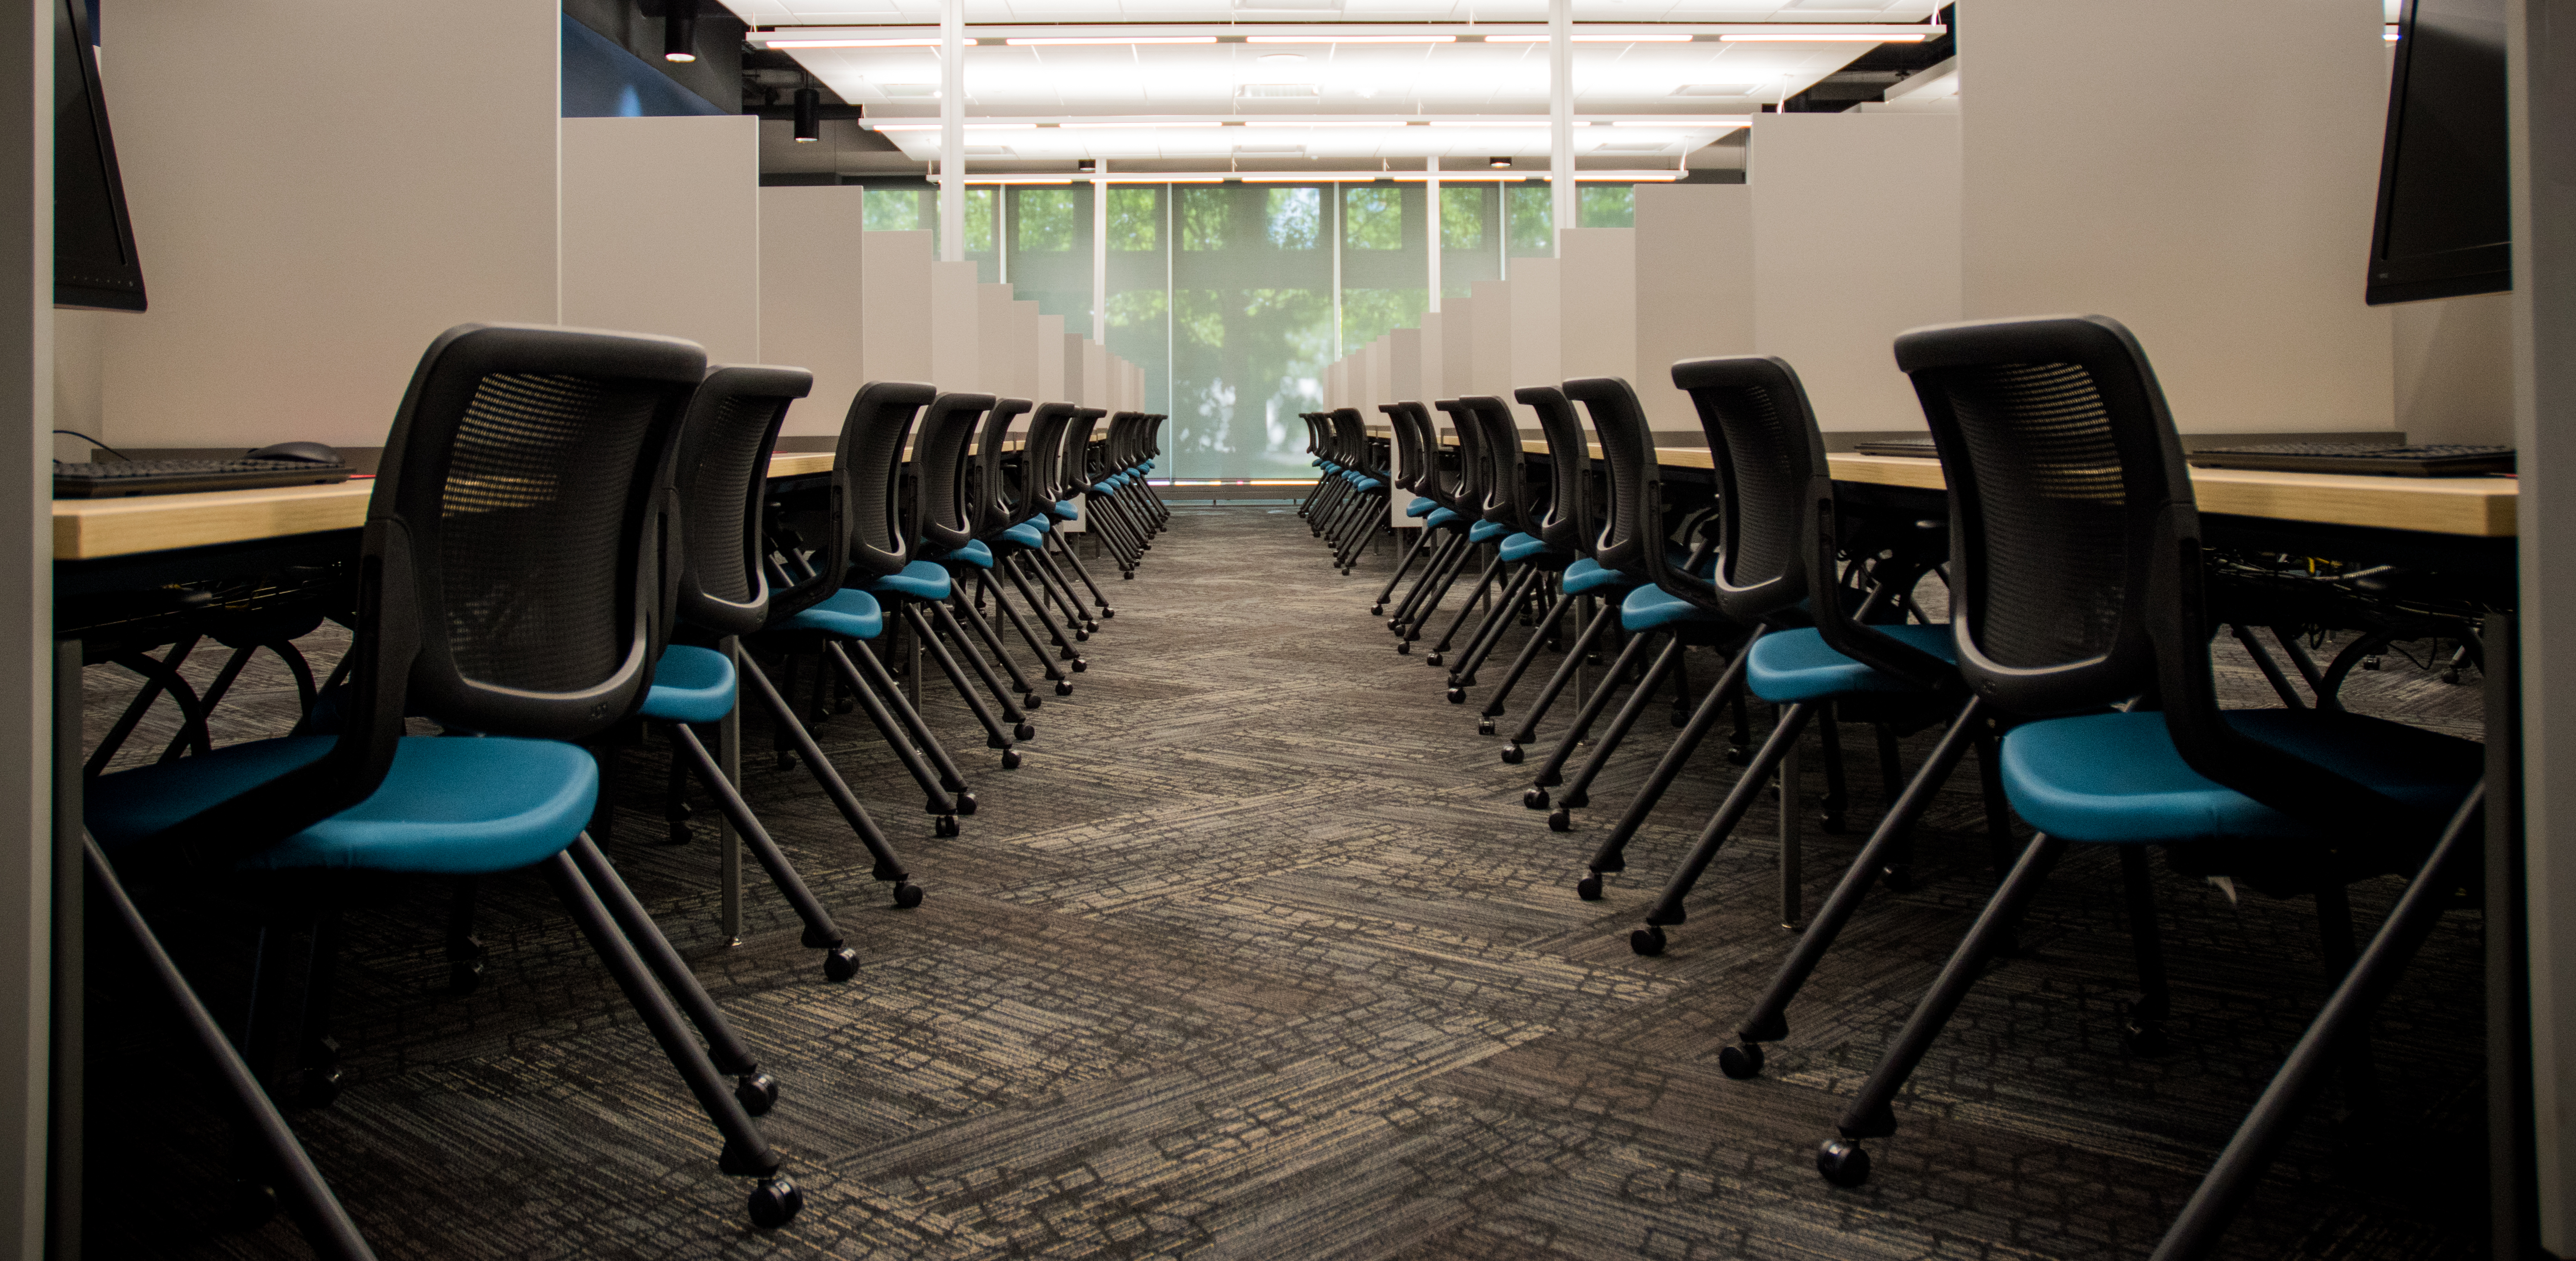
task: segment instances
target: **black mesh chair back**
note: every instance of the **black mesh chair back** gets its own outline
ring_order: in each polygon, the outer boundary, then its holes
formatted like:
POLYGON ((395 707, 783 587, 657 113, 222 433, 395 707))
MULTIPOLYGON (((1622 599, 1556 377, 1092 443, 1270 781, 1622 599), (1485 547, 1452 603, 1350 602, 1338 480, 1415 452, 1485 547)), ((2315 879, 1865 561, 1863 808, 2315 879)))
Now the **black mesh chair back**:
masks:
POLYGON ((1019 502, 1014 507, 1016 520, 1023 521, 1055 504, 1061 497, 1061 459, 1066 430, 1083 409, 1071 403, 1051 402, 1038 406, 1023 437, 1019 502))
POLYGON ((1108 414, 1103 409, 1085 408, 1079 411, 1068 426, 1060 455, 1058 489, 1060 496, 1067 497, 1074 492, 1088 493, 1092 488, 1093 478, 1090 471, 1091 455, 1091 438, 1098 421, 1108 414))
POLYGON ((1450 488, 1454 502, 1446 506, 1471 519, 1481 519, 1490 470, 1486 467, 1479 424, 1474 417, 1473 410, 1458 399, 1436 400, 1433 405, 1448 416, 1458 452, 1456 477, 1450 488))
POLYGON ((1161 451, 1159 444, 1159 434, 1162 423, 1168 419, 1168 414, 1154 414, 1149 416, 1145 432, 1145 455, 1150 459, 1159 455, 1161 451))
POLYGON ((763 569, 762 515, 768 498, 768 465, 791 402, 810 394, 812 374, 796 367, 724 366, 712 370, 692 398, 682 426, 673 478, 680 510, 674 601, 678 620, 716 635, 748 634, 764 626, 771 589, 763 569))
POLYGON ((1422 410, 1419 402, 1397 402, 1379 405, 1379 410, 1388 417, 1393 436, 1391 445, 1399 468, 1392 482, 1397 488, 1427 497, 1426 474, 1435 464, 1420 431, 1427 426, 1427 420, 1417 427, 1417 419, 1422 410))
POLYGON ((1355 408, 1339 408, 1332 411, 1329 418, 1335 433, 1335 446, 1340 453, 1339 460, 1347 467, 1371 476, 1381 476, 1384 471, 1370 455, 1364 416, 1355 408))
POLYGON ((1032 404, 1026 399, 1000 398, 986 415, 978 433, 974 458, 968 469, 968 497, 973 537, 983 538, 1018 523, 1013 514, 1019 505, 1006 476, 1006 459, 1011 438, 1011 428, 1017 417, 1030 411, 1032 404))
POLYGON ((992 395, 945 392, 938 394, 923 416, 913 446, 915 513, 920 527, 916 538, 938 556, 964 546, 973 539, 976 516, 968 484, 971 447, 980 422, 997 401, 992 395))
POLYGON ((1954 689, 1958 675, 1946 662, 1845 615, 1835 570, 1844 543, 1852 540, 1858 525, 1839 516, 1821 433, 1795 369, 1775 356, 1737 356, 1681 361, 1672 368, 1673 382, 1690 396, 1700 419, 1718 477, 1719 551, 1712 582, 1721 611, 1740 622, 1814 623, 1830 648, 1927 689, 1954 689))
POLYGON ((1530 407, 1538 417, 1550 458, 1549 493, 1544 511, 1536 515, 1538 529, 1530 531, 1557 552, 1578 557, 1591 557, 1600 531, 1598 496, 1593 493, 1589 446, 1581 420, 1561 389, 1551 386, 1517 388, 1514 399, 1530 407))
POLYGON ((1484 470, 1485 492, 1480 508, 1482 519, 1503 524, 1518 533, 1533 533, 1534 516, 1518 422, 1507 403, 1495 396, 1463 396, 1459 401, 1465 409, 1461 416, 1478 426, 1478 449, 1484 470))
POLYGON ((1320 458, 1328 458, 1323 443, 1323 430, 1318 417, 1319 413, 1305 412, 1299 415, 1307 427, 1309 432, 1307 452, 1320 458))
POLYGON ((1131 462, 1131 448, 1135 427, 1142 414, 1131 411, 1121 411, 1111 415, 1109 430, 1103 446, 1103 475, 1125 469, 1131 462))
POLYGON ((1607 463, 1611 501, 1593 551, 1598 564, 1653 583, 1669 592, 1716 610, 1714 591, 1705 580, 1681 574, 1666 561, 1660 473, 1648 421, 1630 385, 1622 379, 1605 377, 1570 380, 1562 388, 1567 397, 1585 406, 1607 463))
POLYGON ((878 577, 899 573, 910 560, 910 542, 919 532, 907 525, 900 487, 904 450, 918 415, 938 397, 935 387, 923 383, 869 382, 854 396, 840 436, 833 475, 836 514, 845 528, 836 532, 844 552, 818 571, 817 582, 829 583, 810 598, 816 600, 839 589, 846 569, 854 566, 878 577))

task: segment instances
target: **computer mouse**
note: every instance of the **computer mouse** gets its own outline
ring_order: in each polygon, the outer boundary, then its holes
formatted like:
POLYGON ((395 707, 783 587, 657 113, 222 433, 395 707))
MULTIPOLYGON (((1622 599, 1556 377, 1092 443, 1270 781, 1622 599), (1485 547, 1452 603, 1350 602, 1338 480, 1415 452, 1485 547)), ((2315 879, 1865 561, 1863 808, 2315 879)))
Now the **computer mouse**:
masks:
POLYGON ((296 461, 316 464, 337 465, 345 462, 335 449, 323 444, 309 441, 288 441, 274 444, 248 452, 246 459, 296 461))

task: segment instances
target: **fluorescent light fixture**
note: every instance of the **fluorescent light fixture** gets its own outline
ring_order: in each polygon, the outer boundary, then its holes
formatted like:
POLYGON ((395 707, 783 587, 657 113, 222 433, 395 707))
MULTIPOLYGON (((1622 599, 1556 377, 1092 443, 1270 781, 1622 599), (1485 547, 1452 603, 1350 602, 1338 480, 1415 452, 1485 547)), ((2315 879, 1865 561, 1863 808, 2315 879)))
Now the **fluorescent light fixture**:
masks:
POLYGON ((1246 44, 1444 44, 1456 42, 1458 36, 1446 34, 1421 34, 1417 35, 1254 35, 1245 37, 1246 44))
POLYGON ((1404 123, 1397 121, 1359 120, 1318 120, 1308 121, 1260 119, 1245 121, 1242 125, 1249 128, 1358 128, 1375 127, 1379 128, 1402 127, 1404 123))
POLYGON ((1489 169, 1511 169, 1513 159, 1509 157, 1498 156, 1489 159, 1489 169))
POLYGON ((1015 37, 1003 41, 1010 46, 1108 46, 1131 45, 1190 45, 1213 44, 1217 42, 1214 36, 1112 36, 1108 37, 1015 37))
MULTIPOLYGON (((888 38, 884 39, 843 39, 785 40, 768 43, 765 47, 777 49, 889 48, 908 47, 938 47, 941 41, 936 38, 888 38)), ((971 47, 978 42, 969 37, 961 42, 971 47)))
POLYGON ((1429 125, 1435 128, 1544 128, 1550 126, 1549 122, 1541 120, 1498 119, 1489 121, 1441 120, 1432 121, 1429 125))
POLYGON ((2400 38, 2400 29, 2395 23, 2384 26, 2382 39, 2386 42, 2397 42, 2400 38))
POLYGON ((1100 177, 1097 182, 1116 184, 1160 184, 1167 183, 1190 184, 1208 184, 1225 182, 1226 176, 1218 174, 1147 174, 1124 174, 1100 177))
MULTIPOLYGON (((878 123, 873 125, 873 129, 882 132, 902 132, 939 131, 943 125, 938 123, 878 123)), ((967 131, 994 131, 998 130, 1031 131, 1038 129, 1036 123, 968 123, 963 125, 967 131)))
POLYGON ((1907 43, 1920 42, 1927 37, 1923 32, 1895 34, 1863 34, 1841 33, 1797 34, 1725 34, 1717 37, 1723 42, 1842 43, 1907 43))
POLYGON ((1074 178, 1062 176, 1036 176, 984 175, 963 178, 961 182, 970 185, 1067 185, 1075 182, 1074 178))
MULTIPOLYGON (((1624 44, 1629 43, 1683 43, 1693 41, 1690 34, 1575 34, 1570 37, 1572 43, 1624 44)), ((1485 42, 1491 44, 1526 44, 1547 42, 1549 37, 1542 34, 1501 34, 1485 36, 1485 42)))
POLYGON ((1231 177, 1247 183, 1326 183, 1345 182, 1354 178, 1373 179, 1375 175, 1337 172, 1316 172, 1312 173, 1240 173, 1231 177))
POLYGON ((1750 117, 1736 116, 1678 116, 1670 120, 1625 119, 1612 121, 1608 125, 1615 127, 1652 127, 1685 130, 1732 129, 1749 125, 1750 117))
POLYGON ((1124 122, 1062 122, 1057 125, 1062 129, 1109 129, 1214 128, 1222 125, 1219 121, 1179 120, 1141 120, 1124 122))

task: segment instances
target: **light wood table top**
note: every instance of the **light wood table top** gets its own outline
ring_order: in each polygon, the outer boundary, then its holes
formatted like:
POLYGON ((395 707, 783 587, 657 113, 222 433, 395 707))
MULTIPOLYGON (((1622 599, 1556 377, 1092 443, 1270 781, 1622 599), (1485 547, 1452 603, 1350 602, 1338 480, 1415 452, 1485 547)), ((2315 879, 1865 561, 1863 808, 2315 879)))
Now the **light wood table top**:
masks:
MULTIPOLYGON (((2508 538, 2516 536, 2517 479, 2497 476, 2421 478, 2193 468, 2190 474, 2198 507, 2201 512, 2335 525, 2406 530, 2471 537, 2508 538)), ((1937 459, 1833 453, 1827 457, 1835 480, 1939 491, 1947 486, 1937 459)), ((1657 446, 1657 462, 1666 468, 1713 469, 1715 463, 1704 446, 1657 446)), ((1544 441, 1524 440, 1525 453, 1545 454, 1544 441)), ((1601 447, 1591 444, 1590 455, 1602 459, 1601 447)))

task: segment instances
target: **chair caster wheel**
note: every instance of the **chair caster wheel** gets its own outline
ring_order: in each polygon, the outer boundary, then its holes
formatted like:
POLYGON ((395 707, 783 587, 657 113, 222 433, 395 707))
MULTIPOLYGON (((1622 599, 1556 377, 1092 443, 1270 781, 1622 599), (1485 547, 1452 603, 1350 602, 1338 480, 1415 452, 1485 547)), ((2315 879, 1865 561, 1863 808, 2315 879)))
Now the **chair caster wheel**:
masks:
POLYGON ((1392 618, 1387 621, 1389 631, 1400 636, 1404 633, 1404 621, 1400 618, 1392 618))
POLYGON ((674 820, 669 823, 665 840, 666 844, 674 846, 688 845, 694 841, 694 835, 689 825, 686 821, 674 820))
POLYGON ((2131 1016, 2123 1020, 2121 1035, 2122 1048, 2131 1056, 2141 1058, 2157 1058, 2170 1051, 2170 1040, 2162 1021, 2144 1020, 2131 1016))
POLYGON ((1751 757, 1750 751, 1742 744, 1729 743, 1724 755, 1726 761, 1730 764, 1740 766, 1747 765, 1751 757))
POLYGON ((978 806, 977 798, 970 792, 961 792, 955 792, 955 798, 958 808, 958 814, 962 816, 972 816, 977 812, 978 806))
POLYGON ((1022 722, 1014 727, 1013 732, 1015 739, 1022 741, 1033 740, 1036 734, 1033 724, 1022 722))
POLYGON ((830 950, 824 955, 824 973, 827 980, 836 983, 846 982, 858 974, 859 960, 854 950, 843 944, 830 950))
POLYGON ((1543 788, 1535 787, 1524 791, 1523 807, 1533 810, 1547 810, 1550 805, 1549 793, 1543 788))
POLYGON ((340 1095, 343 1084, 343 1073, 336 1067, 326 1065, 306 1068, 300 1077, 294 1102, 300 1107, 317 1109, 329 1106, 340 1095))
POLYGON ((1556 832, 1569 832, 1571 827, 1571 817, 1569 808, 1561 806, 1549 814, 1547 821, 1550 830, 1556 832))
POLYGON ((1134 576, 1134 571, 1122 571, 1121 576, 1122 580, 1133 580, 1134 576))
POLYGON ((1005 748, 1001 762, 1003 770, 1017 770, 1023 765, 1023 757, 1016 748, 1005 748))
POLYGON ((1463 688, 1457 687, 1450 687, 1446 693, 1446 698, 1452 705, 1463 705, 1466 699, 1466 694, 1463 688))
POLYGON ((1586 876, 1578 881, 1575 888, 1579 898, 1586 901, 1599 901, 1603 895, 1603 883, 1601 877, 1596 874, 1586 876))
POLYGON ((920 887, 904 882, 898 882, 893 893, 894 905, 899 909, 913 909, 918 907, 923 899, 923 892, 920 887))
POLYGON ((1829 834, 1840 834, 1844 832, 1846 824, 1846 816, 1841 810, 1826 810, 1819 815, 1819 828, 1829 834))
POLYGON ((461 995, 470 994, 479 988, 484 976, 485 964, 478 959, 452 962, 449 975, 448 987, 450 994, 461 995))
POLYGON ((1383 605, 1373 605, 1369 611, 1371 617, 1383 616, 1383 605))
POLYGON ((1115 610, 1103 604, 1099 616, 1101 620, 1106 620, 1113 619, 1115 615, 1115 610))
POLYGON ((221 1216, 234 1229, 247 1231, 264 1225, 276 1216, 280 1207, 276 1190, 268 1184, 249 1180, 235 1181, 227 1197, 221 1216))
POLYGON ((786 771, 794 768, 798 763, 797 754, 787 751, 781 751, 776 754, 775 769, 782 771, 786 771))
POLYGON ((1071 662, 1071 667, 1074 672, 1079 673, 1086 672, 1088 663, 1086 658, 1076 655, 1071 662))
POLYGON ((1588 792, 1580 787, 1566 794, 1559 803, 1568 809, 1583 808, 1588 805, 1588 792))
POLYGON ((1432 667, 1440 667, 1443 663, 1443 654, 1439 652, 1435 652, 1426 657, 1426 664, 1432 667))
POLYGON ((1817 1172, 1828 1182, 1838 1187, 1851 1188, 1860 1186, 1866 1182, 1870 1171, 1870 1158, 1864 1149, 1846 1140, 1834 1139, 1821 1145, 1816 1160, 1817 1172))
POLYGON ((1060 697, 1071 695, 1073 690, 1070 681, 1058 680, 1054 686, 1055 694, 1060 697))
POLYGON ((1090 636, 1089 632, 1077 626, 1073 631, 1074 639, 1078 642, 1087 642, 1090 636))
POLYGON ((1480 718, 1478 726, 1478 735, 1494 735, 1496 729, 1494 720, 1490 717, 1480 718))
POLYGON ((855 701, 847 697, 843 697, 836 700, 832 708, 832 712, 837 715, 845 715, 855 711, 855 701))
POLYGON ((767 1114, 774 1106, 779 1094, 778 1084, 770 1074, 759 1070, 737 1077, 733 1095, 747 1113, 755 1117, 767 1114))
POLYGON ((1747 1080, 1760 1076, 1764 1066, 1764 1054, 1759 1044, 1747 1042, 1723 1048, 1720 1053, 1719 1062, 1721 1070, 1730 1079, 1747 1080))
POLYGON ((961 835, 961 828, 955 815, 940 815, 934 821, 934 838, 953 838, 961 835))
POLYGON ((1034 711, 1042 706, 1042 698, 1034 691, 1024 692, 1021 701, 1021 708, 1025 711, 1034 711))
POLYGON ((987 741, 987 749, 1006 750, 1011 747, 1011 741, 1003 736, 996 734, 988 734, 987 741))
POLYGON ((769 1231, 783 1226, 793 1219, 804 1205, 801 1191, 785 1176, 762 1179, 749 1197, 748 1208, 751 1219, 756 1228, 769 1231))
POLYGON ((1664 954, 1667 944, 1667 938, 1661 926, 1650 926, 1632 931, 1629 941, 1633 954, 1646 957, 1656 957, 1664 954))
POLYGON ((1501 761, 1506 764, 1515 765, 1521 763, 1525 755, 1521 746, 1515 743, 1506 745, 1500 752, 1501 761))

